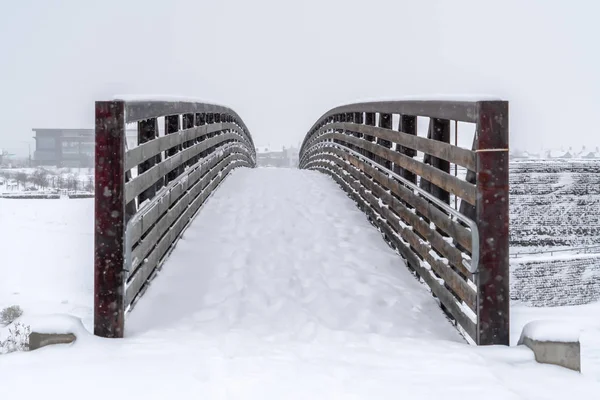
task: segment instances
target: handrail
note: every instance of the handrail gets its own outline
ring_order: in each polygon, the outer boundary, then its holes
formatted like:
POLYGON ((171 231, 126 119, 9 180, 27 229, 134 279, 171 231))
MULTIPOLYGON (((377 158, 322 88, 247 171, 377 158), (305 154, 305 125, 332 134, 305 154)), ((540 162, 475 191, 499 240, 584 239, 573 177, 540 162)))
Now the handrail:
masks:
MULTIPOLYGON (((333 144, 330 146, 342 148, 346 151, 363 160, 372 164, 376 164, 378 168, 384 171, 424 197, 468 226, 472 233, 472 261, 470 264, 463 258, 463 264, 468 271, 474 274, 478 272, 479 250, 479 231, 475 222, 464 215, 460 213, 450 206, 429 193, 393 171, 351 149, 333 144)), ((310 153, 311 149, 321 144, 317 144, 306 150, 306 154, 310 153)), ((326 146, 329 144, 323 144, 326 146)))
POLYGON ((137 99, 132 101, 118 100, 96 102, 96 122, 95 271, 94 334, 105 337, 123 337, 125 315, 143 294, 159 268, 160 269, 182 234, 205 201, 234 168, 243 166, 253 168, 256 164, 256 154, 251 134, 238 114, 228 107, 205 103, 137 99), (125 128, 128 123, 137 123, 139 146, 129 149, 125 139, 125 128), (160 135, 159 118, 164 118, 164 134, 160 135))
MULTIPOLYGON (((178 115, 190 113, 228 114, 234 118, 230 121, 223 122, 235 122, 239 124, 245 132, 249 131, 240 116, 232 109, 226 106, 209 103, 185 101, 168 101, 153 99, 152 98, 146 99, 127 100, 127 96, 116 96, 115 101, 125 101, 126 106, 125 115, 125 123, 131 123, 143 120, 171 115, 178 115)), ((253 144, 252 138, 248 134, 249 141, 253 144)))
POLYGON ((415 115, 426 117, 453 120, 475 123, 479 112, 480 98, 476 101, 456 100, 457 101, 431 100, 412 100, 380 101, 366 102, 349 104, 336 107, 321 115, 309 130, 301 147, 303 148, 306 141, 319 126, 327 119, 335 115, 347 113, 378 113, 408 115, 415 115))
POLYGON ((405 258, 407 266, 428 284, 444 309, 457 324, 468 339, 478 344, 509 344, 509 302, 508 167, 508 103, 497 99, 451 100, 421 100, 378 101, 343 105, 325 112, 308 130, 300 150, 300 168, 317 170, 331 176, 357 203, 395 249, 405 258), (473 147, 469 150, 450 143, 451 121, 474 123, 476 131, 473 147), (426 138, 417 136, 417 117, 429 117, 429 131, 426 138), (451 173, 450 164, 466 168, 466 176, 451 173), (460 201, 460 209, 450 206, 451 193, 460 201), (425 153, 423 158, 416 158, 418 152, 425 153))

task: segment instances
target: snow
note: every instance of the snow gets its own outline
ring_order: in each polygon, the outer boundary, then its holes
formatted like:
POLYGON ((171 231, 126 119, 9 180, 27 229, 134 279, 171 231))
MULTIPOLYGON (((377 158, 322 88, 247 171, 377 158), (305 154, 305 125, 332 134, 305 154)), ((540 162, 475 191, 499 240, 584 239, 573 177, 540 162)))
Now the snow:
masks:
MULTIPOLYGON (((592 377, 600 382, 600 317, 600 302, 575 306, 553 307, 528 307, 516 304, 511 304, 511 344, 517 344, 523 330, 528 323, 535 321, 554 321, 564 325, 561 329, 576 330, 580 332, 579 339, 581 347, 582 363, 582 373, 587 376, 592 377)), ((549 335, 553 332, 547 332, 549 335)))
MULTIPOLYGON (((584 370, 582 375, 555 366, 537 364, 531 351, 523 347, 476 347, 467 345, 445 318, 425 285, 420 284, 347 196, 329 178, 316 172, 286 169, 264 168, 235 170, 209 200, 185 234, 149 289, 127 318, 125 340, 101 339, 85 333, 91 329, 93 200, 0 201, 0 235, 0 305, 20 304, 25 311, 21 320, 40 329, 77 330, 78 340, 71 345, 47 347, 28 353, 16 353, 0 356, 1 391, 3 397, 85 399, 127 398, 134 399, 197 398, 222 399, 309 399, 318 398, 387 399, 473 399, 595 399, 600 391, 600 382, 584 370)), ((520 308, 513 314, 513 331, 539 317, 540 310, 520 308)), ((592 321, 592 308, 577 313, 582 320, 592 321)))
POLYGON ((569 342, 578 342, 581 334, 581 329, 567 324, 563 321, 553 320, 537 320, 528 323, 524 326, 521 338, 526 337, 538 341, 569 342))
POLYGON ((215 105, 225 107, 225 106, 215 102, 197 98, 181 96, 166 95, 156 94, 123 94, 119 95, 114 95, 112 100, 120 100, 128 102, 140 102, 144 101, 157 102, 179 102, 198 103, 215 105))
POLYGON ((381 239, 380 234, 369 225, 364 216, 328 178, 313 171, 266 169, 237 171, 216 194, 187 232, 161 273, 129 317, 128 334, 193 323, 206 330, 221 334, 232 328, 248 330, 258 335, 269 335, 284 339, 310 337, 322 327, 339 331, 453 340, 460 340, 454 329, 449 325, 424 286, 418 284, 395 253, 381 239))
POLYGON ((466 102, 489 101, 502 101, 503 99, 497 96, 486 94, 431 94, 429 95, 413 95, 390 98, 380 97, 370 99, 366 98, 354 101, 355 103, 370 102, 407 101, 449 101, 466 102))
POLYGON ((93 336, 83 325, 82 320, 76 317, 64 314, 34 315, 25 315, 17 320, 20 322, 31 327, 32 332, 52 334, 62 334, 73 333, 77 338, 77 340, 87 340, 91 338, 93 341, 93 336))
POLYGON ((27 312, 43 314, 62 313, 84 318, 91 324, 91 308, 93 296, 93 223, 94 199, 72 200, 68 199, 52 200, 0 199, 0 307, 18 304, 27 312))

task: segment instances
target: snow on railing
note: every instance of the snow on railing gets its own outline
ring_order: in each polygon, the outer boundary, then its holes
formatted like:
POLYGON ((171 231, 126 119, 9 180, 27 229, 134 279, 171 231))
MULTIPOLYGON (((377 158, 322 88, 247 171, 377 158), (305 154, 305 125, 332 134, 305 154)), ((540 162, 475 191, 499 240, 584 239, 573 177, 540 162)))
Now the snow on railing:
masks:
POLYGON ((117 100, 96 102, 95 257, 95 283, 94 334, 105 337, 123 337, 125 314, 143 293, 189 223, 203 203, 233 169, 241 166, 254 167, 256 156, 251 135, 238 114, 224 106, 178 99, 130 98, 119 96, 117 100), (137 124, 138 145, 129 150, 125 141, 125 124, 137 124), (164 124, 164 135, 159 128, 160 123, 164 124))
POLYGON ((409 267, 428 284, 443 308, 471 341, 480 344, 509 344, 508 191, 508 102, 488 98, 475 100, 462 98, 449 100, 400 100, 350 104, 334 108, 321 116, 308 131, 300 150, 300 167, 317 170, 331 175, 371 218, 391 245, 406 259, 409 267), (472 148, 458 147, 458 122, 474 125, 475 137, 472 148), (429 118, 428 137, 418 136, 417 123, 422 117, 429 118), (455 141, 451 145, 452 131, 455 141))

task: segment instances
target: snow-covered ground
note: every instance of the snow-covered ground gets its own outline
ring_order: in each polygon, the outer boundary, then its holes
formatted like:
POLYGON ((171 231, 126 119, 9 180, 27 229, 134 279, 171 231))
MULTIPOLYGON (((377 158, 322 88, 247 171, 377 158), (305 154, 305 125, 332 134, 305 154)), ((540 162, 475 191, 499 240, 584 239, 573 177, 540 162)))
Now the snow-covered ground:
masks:
POLYGON ((104 399, 108 397, 144 399, 164 398, 257 399, 403 398, 488 399, 596 399, 600 391, 600 369, 595 368, 599 346, 592 341, 600 330, 600 304, 557 309, 534 309, 518 306, 512 308, 512 340, 515 344, 525 323, 535 319, 560 319, 585 328, 582 335, 584 358, 582 375, 558 367, 534 363, 531 351, 521 347, 477 347, 466 345, 441 312, 425 286, 418 283, 348 197, 326 176, 310 171, 265 168, 235 171, 209 200, 143 298, 128 317, 125 340, 100 339, 87 334, 92 322, 93 200, 0 200, 0 307, 19 303, 25 311, 22 321, 40 327, 51 325, 78 332, 77 344, 0 356, 0 392, 2 396, 104 399), (43 319, 37 316, 55 313, 63 316, 43 319))

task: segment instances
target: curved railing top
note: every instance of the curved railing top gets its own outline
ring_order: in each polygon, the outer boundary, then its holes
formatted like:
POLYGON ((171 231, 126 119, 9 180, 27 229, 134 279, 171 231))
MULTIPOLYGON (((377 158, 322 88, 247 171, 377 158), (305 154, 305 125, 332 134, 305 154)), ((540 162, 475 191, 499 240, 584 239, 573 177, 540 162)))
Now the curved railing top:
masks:
POLYGON ((323 114, 313 125, 308 132, 302 144, 301 151, 303 150, 306 143, 310 138, 327 119, 338 114, 358 112, 359 113, 376 113, 397 114, 444 119, 472 123, 478 122, 479 108, 479 104, 484 101, 502 101, 498 98, 490 96, 466 97, 468 96, 456 96, 450 97, 446 100, 439 96, 440 98, 424 100, 417 98, 398 100, 362 102, 347 104, 335 107, 323 114))
POLYGON ((227 106, 211 103, 182 98, 159 96, 141 96, 120 95, 114 96, 113 101, 125 101, 125 123, 132 123, 152 118, 163 117, 169 115, 196 113, 215 113, 231 115, 236 123, 242 127, 250 142, 254 146, 253 140, 248 129, 243 120, 234 110, 227 106))

